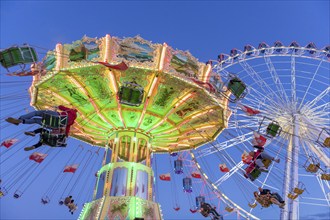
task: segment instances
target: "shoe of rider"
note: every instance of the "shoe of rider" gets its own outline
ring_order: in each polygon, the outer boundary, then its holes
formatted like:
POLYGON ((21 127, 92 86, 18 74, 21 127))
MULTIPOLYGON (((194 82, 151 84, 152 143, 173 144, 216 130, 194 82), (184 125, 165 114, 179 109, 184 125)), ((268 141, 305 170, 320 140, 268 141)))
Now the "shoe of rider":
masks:
POLYGON ((25 135, 31 136, 35 136, 35 133, 31 131, 24 132, 25 135))
POLYGON ((265 167, 260 167, 259 170, 263 172, 268 172, 268 169, 265 167))

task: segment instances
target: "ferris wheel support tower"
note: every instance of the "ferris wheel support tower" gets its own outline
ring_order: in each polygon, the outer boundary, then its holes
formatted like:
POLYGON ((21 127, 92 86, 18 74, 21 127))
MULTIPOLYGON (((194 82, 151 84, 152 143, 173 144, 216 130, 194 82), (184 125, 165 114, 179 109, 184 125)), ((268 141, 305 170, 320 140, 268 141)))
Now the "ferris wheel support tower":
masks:
POLYGON ((298 203, 299 205, 298 198, 290 201, 286 195, 288 195, 291 189, 298 185, 298 167, 299 145, 299 140, 298 136, 299 132, 299 124, 295 122, 299 121, 298 120, 298 114, 294 114, 293 117, 293 128, 292 126, 293 133, 290 140, 287 152, 287 158, 292 158, 291 160, 289 159, 286 160, 286 164, 285 177, 283 189, 283 198, 285 198, 285 201, 286 205, 285 209, 281 210, 281 219, 299 219, 298 203))

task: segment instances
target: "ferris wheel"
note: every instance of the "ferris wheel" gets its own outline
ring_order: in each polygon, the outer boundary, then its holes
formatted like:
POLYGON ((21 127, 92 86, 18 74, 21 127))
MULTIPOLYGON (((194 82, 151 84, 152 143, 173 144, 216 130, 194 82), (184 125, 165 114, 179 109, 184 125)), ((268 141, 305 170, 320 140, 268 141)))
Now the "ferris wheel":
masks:
POLYGON ((223 96, 228 99, 230 108, 227 113, 231 115, 228 122, 228 126, 216 140, 212 143, 191 151, 191 155, 200 171, 207 180, 210 186, 228 206, 228 210, 238 212, 246 218, 259 218, 266 213, 273 218, 280 215, 282 219, 299 219, 300 214, 306 216, 305 207, 317 206, 322 210, 328 210, 330 206, 330 186, 329 182, 330 154, 329 142, 330 138, 330 61, 329 46, 319 50, 313 42, 303 47, 294 42, 287 47, 277 40, 272 47, 262 42, 257 48, 247 44, 243 50, 232 49, 229 54, 220 54, 217 61, 211 61, 214 73, 210 77, 210 81, 223 96), (244 157, 251 151, 258 151, 258 145, 275 160, 280 159, 279 163, 274 162, 267 164, 268 172, 252 172, 247 170, 248 165, 244 163, 244 157), (284 202, 281 208, 275 207, 265 208, 256 202, 253 192, 258 191, 258 187, 270 189, 283 197, 284 202), (217 161, 229 168, 229 172, 224 174, 219 171, 217 166, 211 165, 209 161, 217 161))

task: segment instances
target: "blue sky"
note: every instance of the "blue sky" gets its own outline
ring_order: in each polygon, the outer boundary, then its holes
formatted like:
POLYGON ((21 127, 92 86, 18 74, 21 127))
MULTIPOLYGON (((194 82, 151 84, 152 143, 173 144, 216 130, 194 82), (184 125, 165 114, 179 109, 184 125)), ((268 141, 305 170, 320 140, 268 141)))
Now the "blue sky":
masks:
MULTIPOLYGON (((243 48, 245 44, 258 45, 262 40, 271 45, 278 39, 288 46, 294 40, 303 45, 313 42, 320 48, 329 44, 330 28, 329 1, 1 1, 0 16, 0 49, 6 48, 12 45, 26 43, 50 50, 55 48, 56 43, 69 43, 82 38, 85 34, 90 37, 102 37, 107 34, 120 37, 132 37, 138 35, 155 43, 166 43, 174 48, 188 51, 202 62, 215 58, 221 53, 228 53, 233 48, 243 48)), ((45 206, 40 203, 41 196, 48 189, 64 162, 69 159, 68 155, 62 153, 61 159, 56 159, 47 167, 47 171, 42 173, 20 200, 15 200, 11 195, 0 199, 0 219, 64 219, 77 218, 79 211, 72 216, 67 210, 56 203, 57 198, 49 205, 45 206)), ((172 190, 170 184, 160 183, 157 190, 159 194, 158 198, 162 206, 165 219, 203 219, 199 214, 191 215, 187 207, 176 213, 173 209, 171 199, 167 195, 172 190)), ((5 94, 26 94, 30 78, 18 78, 5 76, 5 70, 1 67, 1 82, 22 82, 14 87, 4 87, 2 83, 1 98, 5 94)), ((2 119, 11 111, 16 113, 19 109, 14 109, 9 110, 2 105, 6 102, 1 99, 1 139, 19 131, 15 126, 6 127, 2 119)), ((10 163, 1 164, 1 170, 6 169, 28 154, 20 150, 10 163)), ((322 219, 327 216, 327 209, 319 209, 311 207, 309 218, 315 218, 318 213, 322 219)), ((170 166, 163 166, 158 163, 158 173, 166 172, 170 166)), ((263 209, 260 215, 264 218, 273 219, 266 213, 263 209)), ((21 101, 28 107, 28 98, 21 101)), ((71 140, 72 145, 79 146, 76 141, 71 140)), ((159 160, 169 161, 163 156, 159 160)), ((93 177, 89 180, 93 185, 93 177)), ((229 219, 236 218, 232 214, 229 219)), ((4 152, 3 147, 0 152, 4 152)))

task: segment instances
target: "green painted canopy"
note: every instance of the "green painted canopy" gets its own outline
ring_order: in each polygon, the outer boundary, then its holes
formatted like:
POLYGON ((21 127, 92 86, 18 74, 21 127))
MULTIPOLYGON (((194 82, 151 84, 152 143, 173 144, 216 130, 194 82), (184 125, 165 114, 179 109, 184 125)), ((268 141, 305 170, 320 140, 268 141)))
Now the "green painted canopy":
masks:
POLYGON ((31 104, 38 109, 47 109, 60 104, 78 109, 78 117, 71 130, 71 136, 97 146, 105 146, 109 137, 115 132, 122 131, 133 131, 145 134, 149 137, 152 148, 155 152, 173 152, 197 147, 209 141, 213 141, 226 126, 226 121, 230 114, 227 108, 227 100, 210 93, 206 87, 211 70, 210 66, 199 62, 187 52, 175 50, 165 44, 154 44, 139 37, 121 39, 107 35, 100 39, 86 37, 71 44, 58 45, 54 51, 49 51, 45 60, 54 60, 45 64, 46 74, 35 76, 30 90, 32 99, 31 104), (123 62, 130 67, 124 71, 116 68, 116 64, 123 62), (110 68, 98 62, 107 62, 115 67, 110 68))

